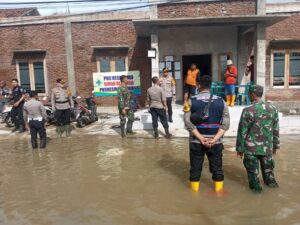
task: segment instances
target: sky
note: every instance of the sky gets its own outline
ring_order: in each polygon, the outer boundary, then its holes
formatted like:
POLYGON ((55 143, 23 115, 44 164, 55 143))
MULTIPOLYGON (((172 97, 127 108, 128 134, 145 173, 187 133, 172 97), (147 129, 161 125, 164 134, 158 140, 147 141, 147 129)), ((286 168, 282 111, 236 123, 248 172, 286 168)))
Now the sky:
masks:
MULTIPOLYGON (((24 5, 20 4, 16 5, 6 5, 3 3, 10 3, 35 2, 66 1, 67 0, 44 0, 46 1, 40 0, 0 0, 0 8, 34 7, 38 7, 39 12, 43 15, 60 14, 65 14, 72 13, 70 14, 79 13, 94 12, 101 11, 105 11, 123 9, 134 9, 138 7, 143 7, 147 10, 148 0, 122 0, 124 1, 119 0, 115 0, 111 1, 105 0, 100 3, 96 2, 90 3, 92 2, 78 3, 68 3, 70 4, 62 3, 40 4, 34 5, 28 4, 24 5)), ((294 2, 298 0, 267 0, 268 3, 272 3, 279 2, 279 3, 294 2)), ((157 3, 162 3, 168 0, 153 0, 157 3)))

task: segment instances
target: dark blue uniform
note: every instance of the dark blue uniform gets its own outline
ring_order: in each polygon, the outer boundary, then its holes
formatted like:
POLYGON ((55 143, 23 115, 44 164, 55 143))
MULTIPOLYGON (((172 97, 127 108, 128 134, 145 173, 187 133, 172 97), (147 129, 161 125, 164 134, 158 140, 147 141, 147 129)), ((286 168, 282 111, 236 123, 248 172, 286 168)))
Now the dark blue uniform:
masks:
MULTIPOLYGON (((25 126, 23 116, 23 109, 24 103, 25 101, 23 100, 17 107, 13 107, 11 112, 12 118, 13 123, 15 124, 15 130, 19 129, 22 131, 26 130, 25 129, 25 126)), ((26 92, 22 87, 18 86, 12 89, 12 97, 13 103, 15 103, 19 101, 26 92)))

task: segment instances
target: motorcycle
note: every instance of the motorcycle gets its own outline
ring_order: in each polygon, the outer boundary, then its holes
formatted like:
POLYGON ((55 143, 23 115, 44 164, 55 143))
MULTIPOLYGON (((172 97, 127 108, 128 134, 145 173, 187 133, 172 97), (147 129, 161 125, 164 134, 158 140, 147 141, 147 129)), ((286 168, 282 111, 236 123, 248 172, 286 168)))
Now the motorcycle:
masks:
POLYGON ((95 101, 93 100, 93 96, 91 96, 89 97, 84 99, 86 104, 86 106, 82 105, 79 104, 79 108, 81 111, 78 118, 77 119, 77 126, 81 128, 96 121, 98 121, 97 108, 95 101))
POLYGON ((13 127, 14 125, 11 115, 12 106, 7 106, 5 105, 3 110, 0 114, 0 122, 2 123, 6 123, 7 127, 13 127))

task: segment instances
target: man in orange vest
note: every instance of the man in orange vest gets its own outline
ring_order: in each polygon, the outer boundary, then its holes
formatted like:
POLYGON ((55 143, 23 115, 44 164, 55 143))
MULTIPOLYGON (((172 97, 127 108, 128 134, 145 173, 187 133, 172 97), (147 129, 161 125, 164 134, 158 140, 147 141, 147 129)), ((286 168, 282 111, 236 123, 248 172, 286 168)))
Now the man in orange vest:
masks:
POLYGON ((196 94, 196 81, 198 77, 200 74, 200 70, 198 69, 197 68, 195 64, 192 64, 189 70, 188 70, 184 85, 184 105, 185 107, 188 102, 188 99, 192 96, 196 94))
POLYGON ((227 60, 227 68, 225 74, 225 87, 226 101, 228 106, 234 106, 235 102, 235 97, 236 99, 235 93, 235 89, 236 81, 238 73, 236 66, 234 66, 232 60, 227 60))

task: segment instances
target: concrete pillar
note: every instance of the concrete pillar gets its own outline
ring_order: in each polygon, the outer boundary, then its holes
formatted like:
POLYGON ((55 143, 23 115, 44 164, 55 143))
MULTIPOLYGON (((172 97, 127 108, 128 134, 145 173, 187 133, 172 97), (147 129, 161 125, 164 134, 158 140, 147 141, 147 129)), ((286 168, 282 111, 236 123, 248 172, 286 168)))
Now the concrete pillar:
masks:
POLYGON ((71 26, 71 22, 67 21, 65 21, 64 24, 65 39, 66 57, 67 63, 68 81, 68 85, 70 88, 73 95, 76 94, 76 83, 75 76, 74 61, 73 54, 72 37, 71 26))
POLYGON ((238 43, 237 58, 238 76, 238 84, 243 84, 243 85, 249 82, 250 80, 250 75, 248 78, 245 73, 246 71, 247 64, 249 60, 248 49, 248 47, 246 43, 246 35, 245 33, 249 27, 243 28, 245 27, 239 27, 238 32, 238 43))
POLYGON ((153 32, 155 33, 151 34, 151 48, 156 50, 156 58, 152 58, 151 61, 152 73, 152 77, 157 76, 159 76, 159 53, 158 40, 158 36, 157 32, 153 32))
POLYGON ((256 35, 255 46, 255 69, 256 79, 256 83, 263 86, 264 87, 266 87, 266 75, 265 77, 266 70, 266 28, 265 24, 261 23, 256 25, 256 35))
POLYGON ((256 14, 259 15, 265 15, 266 13, 266 0, 257 0, 256 3, 256 14))

